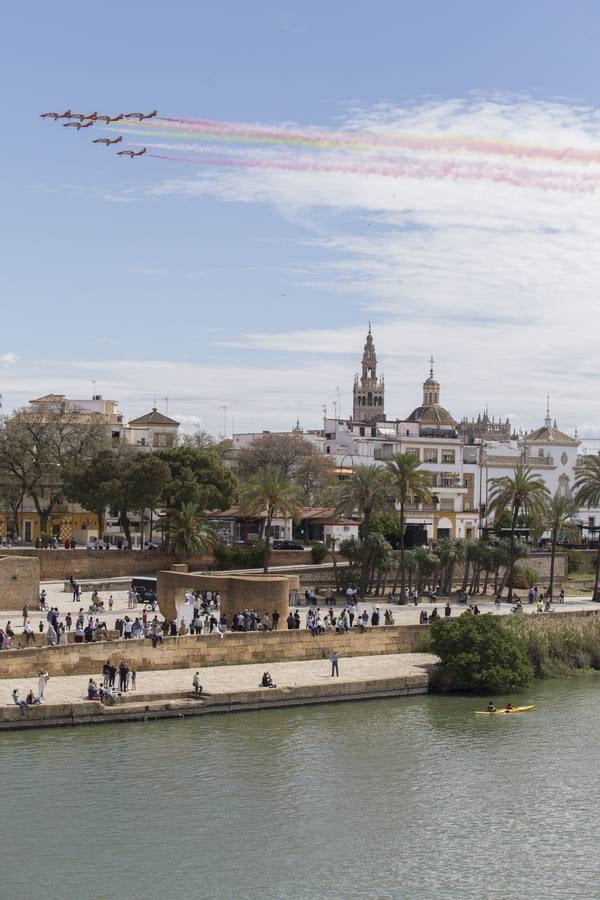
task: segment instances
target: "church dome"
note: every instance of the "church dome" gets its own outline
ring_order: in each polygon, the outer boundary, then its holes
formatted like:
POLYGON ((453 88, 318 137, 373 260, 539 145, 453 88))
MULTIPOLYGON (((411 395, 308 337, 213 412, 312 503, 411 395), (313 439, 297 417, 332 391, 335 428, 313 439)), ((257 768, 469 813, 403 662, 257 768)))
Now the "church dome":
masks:
POLYGON ((434 426, 444 425, 454 427, 455 421, 449 412, 438 404, 416 407, 408 417, 407 421, 412 422, 417 422, 424 425, 436 425, 434 426))

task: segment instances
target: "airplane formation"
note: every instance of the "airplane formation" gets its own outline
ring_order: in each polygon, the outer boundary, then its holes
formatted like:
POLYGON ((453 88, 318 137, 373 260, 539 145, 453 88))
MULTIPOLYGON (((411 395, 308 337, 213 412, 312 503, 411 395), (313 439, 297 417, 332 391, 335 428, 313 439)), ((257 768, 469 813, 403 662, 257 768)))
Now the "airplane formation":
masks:
MULTIPOLYGON (((157 109, 147 113, 140 112, 120 113, 116 116, 111 116, 95 112, 88 114, 75 113, 68 109, 64 112, 47 112, 39 115, 45 119, 52 119, 56 122, 61 119, 69 120, 61 123, 65 128, 75 128, 79 131, 83 128, 88 128, 99 122, 108 124, 129 119, 137 119, 140 123, 145 119, 157 117, 157 109)), ((119 135, 115 138, 99 138, 91 141, 99 145, 103 143, 106 147, 123 141, 123 136, 119 135)), ((123 157, 134 158, 145 154, 147 148, 145 147, 139 151, 129 150, 118 151, 117 155, 123 157)))

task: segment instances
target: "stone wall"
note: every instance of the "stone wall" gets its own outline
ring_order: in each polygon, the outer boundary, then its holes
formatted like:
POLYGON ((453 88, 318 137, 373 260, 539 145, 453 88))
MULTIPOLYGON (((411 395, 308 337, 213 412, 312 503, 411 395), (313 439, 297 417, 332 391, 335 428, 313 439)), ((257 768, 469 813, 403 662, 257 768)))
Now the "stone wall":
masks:
POLYGON ((154 649, 150 640, 129 640, 5 651, 0 652, 0 678, 33 677, 43 668, 51 675, 83 675, 100 674, 103 663, 108 659, 118 662, 121 658, 126 658, 131 668, 142 671, 253 663, 327 658, 335 648, 344 656, 355 656, 423 652, 428 649, 428 626, 412 625, 408 626, 382 626, 370 629, 363 635, 357 629, 345 635, 326 635, 314 637, 306 630, 259 633, 227 633, 222 640, 213 636, 187 636, 167 638, 154 649))
POLYGON ((40 583, 40 565, 38 559, 25 557, 14 555, 0 557, 0 610, 20 610, 26 603, 36 609, 39 603, 40 583))
MULTIPOLYGON (((30 548, 5 550, 7 557, 15 556, 32 558, 39 560, 40 581, 63 581, 73 575, 78 579, 109 578, 113 577, 155 574, 158 570, 168 568, 178 559, 174 556, 158 551, 88 551, 83 549, 71 551, 59 550, 38 550, 30 548)), ((212 562, 212 557, 198 556, 189 560, 190 568, 199 569, 208 567, 212 562)))

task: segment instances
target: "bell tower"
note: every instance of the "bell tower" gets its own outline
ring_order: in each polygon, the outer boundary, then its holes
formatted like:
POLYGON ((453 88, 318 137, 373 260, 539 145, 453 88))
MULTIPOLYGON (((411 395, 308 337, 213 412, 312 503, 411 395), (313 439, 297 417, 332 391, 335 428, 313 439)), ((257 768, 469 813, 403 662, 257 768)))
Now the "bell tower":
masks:
POLYGON ((371 422, 384 421, 386 417, 384 409, 384 378, 377 378, 377 359, 371 329, 370 323, 363 351, 361 376, 355 375, 353 391, 353 421, 371 422))

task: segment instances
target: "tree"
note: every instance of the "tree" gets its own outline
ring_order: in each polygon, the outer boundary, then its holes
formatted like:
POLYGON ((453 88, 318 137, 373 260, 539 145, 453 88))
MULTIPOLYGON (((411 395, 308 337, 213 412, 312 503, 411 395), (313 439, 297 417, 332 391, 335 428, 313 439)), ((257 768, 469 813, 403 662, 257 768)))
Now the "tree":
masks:
POLYGON ((271 550, 271 523, 275 514, 291 517, 296 522, 300 520, 301 506, 301 498, 299 489, 285 469, 279 466, 269 463, 255 472, 242 487, 240 498, 240 507, 242 514, 255 516, 266 512, 263 535, 265 542, 264 565, 264 573, 268 572, 271 550))
POLYGON ((226 452, 232 448, 233 444, 231 439, 215 437, 205 430, 199 430, 191 435, 183 435, 180 446, 215 452, 221 459, 226 452))
POLYGON ((182 509, 184 504, 191 503, 204 510, 225 509, 231 503, 236 489, 236 480, 234 475, 223 463, 218 453, 211 449, 204 449, 186 445, 168 450, 155 452, 153 456, 164 461, 169 467, 170 475, 162 495, 162 504, 170 509, 182 509))
POLYGON ((218 537, 215 529, 197 505, 185 502, 180 510, 172 510, 170 514, 171 518, 171 525, 169 531, 169 546, 174 552, 188 558, 194 554, 212 551, 218 542, 218 537))
POLYGON ((329 502, 335 482, 334 468, 335 464, 333 459, 321 453, 317 447, 300 433, 280 434, 267 432, 255 439, 247 450, 241 451, 239 461, 240 478, 246 479, 268 465, 276 465, 284 470, 287 476, 297 483, 302 491, 302 498, 304 505, 324 505, 329 502))
MULTIPOLYGON (((360 464, 355 467, 352 477, 342 482, 339 487, 336 507, 339 513, 351 514, 358 511, 362 519, 362 541, 366 544, 371 533, 372 518, 375 513, 389 510, 392 506, 389 481, 386 469, 374 464, 360 464)), ((366 593, 368 572, 368 555, 364 554, 361 577, 361 594, 366 593)))
POLYGON ((79 411, 36 410, 27 408, 18 411, 9 418, 4 418, 0 423, 0 468, 19 483, 24 496, 30 496, 38 513, 42 533, 47 531, 49 517, 54 507, 61 499, 65 479, 86 460, 108 445, 109 438, 104 421, 83 417, 79 411))
POLYGON ((394 455, 387 465, 393 495, 399 508, 400 532, 400 563, 401 597, 405 597, 406 579, 405 550, 405 533, 406 525, 405 516, 407 504, 421 502, 427 503, 431 502, 431 492, 429 486, 427 473, 419 471, 420 462, 414 455, 406 453, 399 453, 394 455))
POLYGON ((556 547, 558 539, 561 534, 574 535, 578 530, 572 521, 577 511, 577 506, 571 497, 566 496, 556 493, 548 502, 543 514, 542 523, 545 529, 551 532, 551 555, 550 578, 548 592, 551 599, 553 595, 556 547))
POLYGON ((439 657, 451 679, 453 688, 483 692, 494 692, 524 688, 531 682, 532 670, 527 654, 525 643, 519 635, 505 626, 501 619, 490 614, 477 616, 463 615, 455 619, 439 620, 430 626, 431 648, 439 657))
MULTIPOLYGON (((582 464, 578 467, 574 486, 576 491, 575 502, 578 506, 584 506, 588 508, 600 506, 600 453, 593 456, 586 457, 582 464)), ((600 542, 599 540, 595 563, 595 577, 593 599, 597 599, 600 580, 600 542)))
POLYGON ((495 478, 491 480, 491 487, 489 509, 496 514, 500 515, 509 509, 511 515, 510 548, 510 557, 507 582, 508 586, 508 599, 512 601, 515 558, 515 532, 520 514, 528 515, 540 520, 549 496, 549 490, 540 476, 532 471, 531 467, 521 464, 517 464, 514 469, 514 475, 495 478))
POLYGON ((98 530, 101 538, 104 532, 105 509, 110 505, 114 488, 113 481, 119 477, 118 470, 119 457, 111 450, 103 450, 86 462, 74 469, 67 475, 63 487, 64 495, 69 501, 78 503, 86 509, 96 514, 98 522, 98 530))

